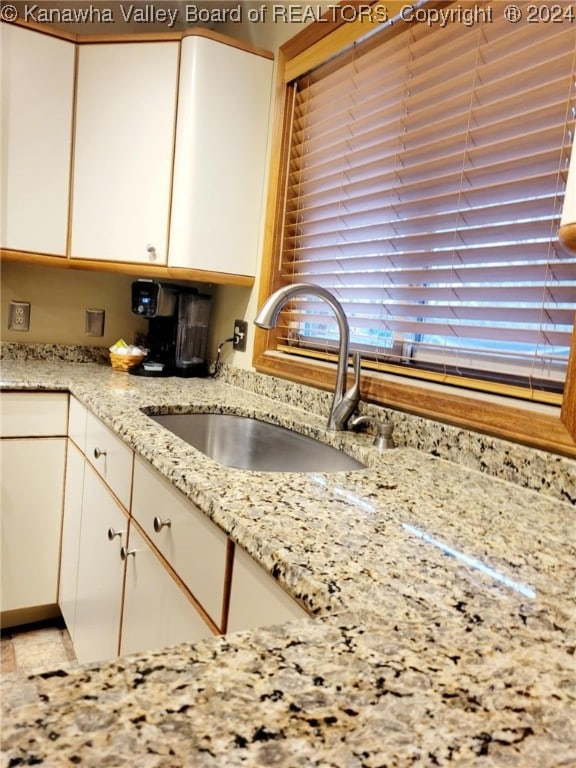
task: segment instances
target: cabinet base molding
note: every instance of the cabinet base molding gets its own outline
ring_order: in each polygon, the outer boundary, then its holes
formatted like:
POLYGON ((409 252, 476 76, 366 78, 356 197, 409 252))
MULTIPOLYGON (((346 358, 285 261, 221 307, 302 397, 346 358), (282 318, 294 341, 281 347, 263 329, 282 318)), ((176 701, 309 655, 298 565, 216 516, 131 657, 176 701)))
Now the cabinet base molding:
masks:
POLYGON ((54 604, 38 606, 20 609, 4 611, 0 612, 0 626, 2 630, 15 627, 62 617, 58 605, 54 604))

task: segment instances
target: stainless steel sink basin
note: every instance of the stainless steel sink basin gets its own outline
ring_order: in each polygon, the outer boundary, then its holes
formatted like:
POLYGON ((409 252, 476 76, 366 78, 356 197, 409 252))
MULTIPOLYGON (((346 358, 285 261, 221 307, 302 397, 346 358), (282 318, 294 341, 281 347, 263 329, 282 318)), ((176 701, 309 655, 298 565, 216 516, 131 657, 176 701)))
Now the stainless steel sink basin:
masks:
POLYGON ((150 415, 151 418, 203 453, 224 466, 255 471, 314 472, 331 472, 366 468, 362 463, 335 448, 277 425, 266 423, 253 418, 224 414, 186 413, 188 414, 150 415))

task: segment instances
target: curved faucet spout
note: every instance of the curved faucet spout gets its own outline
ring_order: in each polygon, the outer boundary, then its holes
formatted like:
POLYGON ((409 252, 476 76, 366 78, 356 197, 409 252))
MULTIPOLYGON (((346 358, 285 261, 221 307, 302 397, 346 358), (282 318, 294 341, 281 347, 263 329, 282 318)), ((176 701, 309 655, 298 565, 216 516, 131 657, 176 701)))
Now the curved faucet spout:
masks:
POLYGON ((259 327, 269 330, 273 328, 277 323, 280 312, 286 302, 299 295, 310 295, 324 300, 333 310, 336 316, 339 332, 339 354, 336 381, 333 400, 328 421, 328 428, 341 431, 346 429, 347 422, 357 406, 360 398, 359 390, 360 372, 360 356, 356 352, 354 356, 354 382, 350 390, 346 391, 346 384, 349 349, 349 325, 342 306, 328 290, 315 284, 296 283, 281 288, 274 292, 264 303, 258 312, 254 322, 259 327))

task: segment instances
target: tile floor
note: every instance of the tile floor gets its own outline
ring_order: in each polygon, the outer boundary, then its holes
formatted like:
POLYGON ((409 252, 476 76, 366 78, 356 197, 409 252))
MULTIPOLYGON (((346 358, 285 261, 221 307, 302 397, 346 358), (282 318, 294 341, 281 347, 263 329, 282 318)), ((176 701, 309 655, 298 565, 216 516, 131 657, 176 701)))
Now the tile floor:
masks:
POLYGON ((76 662, 75 656, 71 640, 63 622, 59 619, 25 626, 2 630, 0 643, 1 651, 0 671, 2 674, 15 673, 25 675, 35 672, 48 671, 52 670, 63 664, 69 665, 76 662))

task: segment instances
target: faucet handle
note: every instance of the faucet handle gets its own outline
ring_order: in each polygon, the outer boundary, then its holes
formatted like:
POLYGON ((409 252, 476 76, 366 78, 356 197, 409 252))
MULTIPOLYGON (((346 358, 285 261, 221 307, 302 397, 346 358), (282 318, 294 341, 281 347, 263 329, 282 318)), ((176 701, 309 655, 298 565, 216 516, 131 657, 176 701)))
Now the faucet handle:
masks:
POLYGON ((393 424, 382 422, 373 417, 367 416, 359 416, 349 423, 352 428, 364 423, 375 425, 377 432, 373 444, 376 447, 381 451, 396 447, 392 437, 393 428, 393 424))
POLYGON ((353 361, 354 381, 353 388, 358 388, 358 392, 360 386, 361 364, 361 354, 357 351, 353 353, 353 361))
POLYGON ((351 387, 343 393, 349 400, 354 400, 356 405, 360 402, 360 388, 361 366, 361 357, 359 352, 354 352, 352 357, 353 369, 353 382, 351 387))
POLYGON ((361 360, 359 352, 355 352, 353 356, 354 378, 352 385, 349 389, 345 390, 337 404, 333 409, 329 419, 328 428, 344 430, 347 428, 347 423, 356 409, 360 401, 360 388, 361 360))

